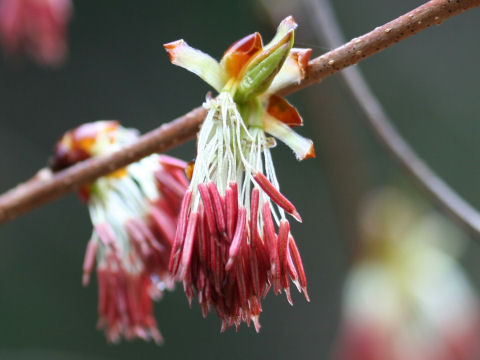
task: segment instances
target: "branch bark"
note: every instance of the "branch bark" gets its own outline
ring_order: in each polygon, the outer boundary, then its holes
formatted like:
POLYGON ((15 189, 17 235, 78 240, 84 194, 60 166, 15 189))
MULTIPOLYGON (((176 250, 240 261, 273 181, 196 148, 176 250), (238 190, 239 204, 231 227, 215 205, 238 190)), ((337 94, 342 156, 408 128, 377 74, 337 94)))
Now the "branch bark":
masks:
MULTIPOLYGON (((46 170, 39 172, 37 176, 23 184, 19 185, 0 196, 0 224, 13 219, 48 202, 52 201, 93 181, 97 178, 129 164, 155 152, 162 152, 189 140, 194 137, 205 115, 205 110, 199 107, 171 122, 165 124, 139 138, 137 142, 115 153, 105 156, 87 160, 63 171, 53 174, 46 170)), ((299 84, 283 89, 280 95, 287 95, 319 81, 338 72, 343 69, 387 48, 392 45, 433 25, 441 23, 448 18, 475 7, 480 6, 480 0, 431 0, 423 5, 368 33, 352 40, 344 45, 310 61, 305 79, 299 84)), ((459 218, 463 219, 464 214, 456 213, 459 218)), ((480 234, 480 224, 475 231, 480 234)))

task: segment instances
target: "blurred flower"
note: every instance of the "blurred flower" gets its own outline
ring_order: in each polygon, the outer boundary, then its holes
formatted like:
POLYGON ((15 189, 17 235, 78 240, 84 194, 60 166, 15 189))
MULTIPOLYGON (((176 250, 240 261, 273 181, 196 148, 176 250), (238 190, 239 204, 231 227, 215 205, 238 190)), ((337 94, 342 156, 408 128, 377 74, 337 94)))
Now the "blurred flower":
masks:
POLYGON ((6 52, 13 55, 23 52, 29 53, 38 63, 46 65, 59 65, 64 59, 67 52, 66 36, 67 30, 67 25, 70 19, 72 10, 72 5, 71 0, 0 0, 0 38, 6 52))
MULTIPOLYGON (((163 341, 153 316, 152 301, 160 296, 165 288, 172 289, 173 281, 168 272, 168 262, 175 231, 178 213, 188 182, 184 174, 185 162, 163 155, 152 155, 99 179, 80 190, 81 197, 87 203, 94 228, 92 237, 88 244, 83 267, 83 284, 87 286, 96 257, 99 294, 99 327, 104 329, 109 341, 116 342, 123 336, 128 339, 136 337, 147 339, 151 338, 158 343, 163 341)), ((52 169, 58 170, 74 164, 87 158, 109 153, 119 149, 136 139, 138 135, 135 130, 123 128, 115 121, 100 121, 82 125, 66 133, 57 144, 51 164, 52 169)))
POLYGON ((180 40, 164 45, 173 64, 186 68, 199 76, 220 93, 216 98, 208 98, 204 106, 209 111, 198 135, 197 154, 189 189, 184 197, 169 267, 172 273, 183 281, 186 294, 190 304, 196 292, 204 317, 212 306, 222 320, 222 331, 233 325, 253 321, 258 332, 260 326, 258 320, 261 309, 261 299, 272 286, 276 294, 284 290, 290 303, 289 276, 308 299, 304 269, 285 212, 302 221, 295 206, 281 194, 270 152, 276 141, 264 132, 272 134, 291 147, 299 160, 314 156, 312 142, 296 134, 290 127, 301 125, 302 120, 296 109, 284 99, 273 94, 282 87, 303 80, 311 49, 292 49, 296 24, 291 16, 282 21, 273 40, 264 46, 260 34, 254 33, 234 43, 225 53, 220 62, 180 40), (279 226, 277 233, 274 222, 279 226))
POLYGON ((388 189, 375 194, 368 202, 362 214, 363 238, 361 257, 349 274, 344 292, 343 321, 336 356, 338 360, 459 360, 478 359, 478 338, 480 331, 480 309, 476 295, 455 257, 460 249, 461 235, 439 215, 426 211, 399 191, 388 189))

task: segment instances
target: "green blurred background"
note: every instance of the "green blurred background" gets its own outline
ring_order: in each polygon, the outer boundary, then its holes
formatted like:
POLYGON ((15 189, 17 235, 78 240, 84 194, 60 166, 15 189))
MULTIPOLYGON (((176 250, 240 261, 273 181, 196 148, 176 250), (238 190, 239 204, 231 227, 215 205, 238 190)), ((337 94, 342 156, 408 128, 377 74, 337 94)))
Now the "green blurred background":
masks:
MULTIPOLYGON (((304 116, 305 126, 300 132, 314 140, 318 157, 299 164, 286 146, 280 145, 273 152, 283 192, 295 203, 304 220, 303 224, 291 224, 307 270, 311 303, 294 293, 294 307, 289 306, 285 298, 271 295, 264 302, 261 334, 246 326, 220 334, 220 322, 213 313, 204 321, 197 304, 190 311, 180 285, 155 306, 156 318, 167 343, 160 347, 141 341, 108 346, 102 333, 95 329, 97 291, 95 281, 87 289, 81 286, 81 263, 91 227, 86 209, 73 194, 0 227, 0 359, 129 359, 133 358, 230 359, 327 359, 334 342, 339 320, 341 291, 355 241, 357 204, 366 191, 394 179, 402 179, 399 169, 366 129, 363 116, 349 97, 337 75, 290 98, 304 116)), ((55 141, 64 131, 85 122, 101 119, 118 119, 125 125, 147 131, 182 114, 201 103, 209 89, 202 81, 186 71, 170 65, 161 44, 180 38, 218 58, 234 40, 258 30, 269 40, 274 31, 272 20, 259 3, 246 1, 177 1, 77 0, 69 37, 70 54, 64 66, 54 70, 42 68, 28 61, 0 61, 0 190, 4 191, 29 177, 45 164, 55 141)), ((478 9, 449 20, 364 61, 360 66, 374 91, 390 114, 399 130, 431 167, 475 206, 480 209, 480 168, 477 164, 480 104, 478 92, 480 55, 478 36, 480 13, 478 9)), ((334 6, 347 38, 358 36, 420 5, 423 1, 405 0, 334 0, 334 6)), ((299 3, 292 2, 298 9, 294 16, 299 24, 296 46, 313 47, 315 57, 329 49, 314 37, 311 25, 299 3)), ((465 262, 476 284, 480 284, 479 247, 472 242, 465 262)), ((170 151, 185 160, 192 159, 193 142, 170 151)))

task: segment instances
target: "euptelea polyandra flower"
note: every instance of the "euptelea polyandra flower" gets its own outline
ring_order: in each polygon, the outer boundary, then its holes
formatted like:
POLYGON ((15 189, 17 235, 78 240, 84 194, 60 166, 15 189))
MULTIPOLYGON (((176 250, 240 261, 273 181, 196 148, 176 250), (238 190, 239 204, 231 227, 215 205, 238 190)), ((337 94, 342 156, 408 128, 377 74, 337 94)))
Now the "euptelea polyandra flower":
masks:
POLYGON ((212 306, 222 320, 222 331, 234 324, 237 328, 241 322, 253 322, 258 332, 260 327, 258 319, 262 309, 261 300, 272 287, 276 295, 283 290, 291 304, 290 278, 308 300, 306 278, 301 258, 286 217, 288 213, 301 222, 300 215, 293 204, 280 192, 270 151, 276 141, 265 133, 273 135, 291 147, 299 160, 315 156, 312 142, 296 134, 290 127, 301 125, 302 120, 296 109, 284 99, 274 94, 280 88, 302 80, 311 49, 292 49, 295 23, 291 16, 282 21, 273 40, 264 46, 259 33, 251 34, 236 42, 227 50, 220 62, 180 40, 164 45, 173 63, 194 72, 219 92, 216 98, 208 97, 204 107, 209 111, 198 134, 197 153, 189 188, 184 197, 169 265, 170 272, 183 282, 186 295, 190 304, 195 294, 205 317, 212 306))
MULTIPOLYGON (((183 171, 186 165, 183 161, 167 156, 154 154, 97 180, 80 190, 80 196, 87 203, 94 228, 91 239, 88 243, 83 266, 83 284, 87 285, 96 259, 97 264, 99 328, 104 328, 108 341, 117 342, 122 336, 128 339, 139 337, 145 339, 151 338, 159 344, 162 338, 153 315, 152 299, 158 299, 162 294, 162 290, 173 288, 173 280, 168 271, 168 264, 171 247, 174 239, 177 217, 183 196, 189 184, 183 171)), ((123 128, 115 121, 101 121, 85 124, 67 132, 57 143, 54 156, 51 163, 52 169, 59 170, 88 158, 116 151, 136 139, 138 135, 135 130, 123 128)))
POLYGON ((30 54, 38 63, 48 65, 57 65, 63 61, 67 52, 66 36, 67 30, 67 25, 71 16, 72 8, 72 4, 71 0, 0 0, 0 39, 6 52, 11 55, 15 55, 22 52, 30 54))
POLYGON ((462 235, 440 215, 425 210, 404 193, 393 189, 382 189, 369 198, 362 212, 362 242, 358 252, 360 256, 348 275, 343 298, 343 319, 334 360, 478 360, 480 325, 480 304, 476 293, 456 257, 461 246, 462 235))

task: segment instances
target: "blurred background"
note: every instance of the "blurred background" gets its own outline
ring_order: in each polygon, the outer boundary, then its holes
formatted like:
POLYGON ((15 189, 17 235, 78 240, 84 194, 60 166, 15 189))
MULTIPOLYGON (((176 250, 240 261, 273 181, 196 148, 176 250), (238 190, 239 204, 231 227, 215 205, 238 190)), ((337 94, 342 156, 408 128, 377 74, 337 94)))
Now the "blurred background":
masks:
MULTIPOLYGON (((91 226, 86 209, 74 195, 70 195, 0 227, 0 359, 128 359, 132 358, 231 359, 328 359, 332 352, 340 326, 344 281, 358 248, 358 215, 362 199, 372 190, 386 184, 396 184, 421 198, 414 186, 366 128, 363 115, 349 96, 339 76, 335 76, 290 97, 303 116, 306 125, 299 132, 314 140, 318 158, 299 163, 284 145, 279 144, 273 153, 283 193, 295 203, 303 218, 303 224, 292 223, 292 229, 303 257, 309 284, 310 304, 295 292, 293 308, 283 296, 269 295, 264 302, 260 335, 246 326, 220 334, 220 322, 213 313, 205 321, 196 303, 190 311, 180 285, 155 306, 156 318, 166 341, 161 347, 140 340, 110 345, 95 327, 97 319, 97 292, 95 280, 88 288, 81 287, 82 261, 91 226)), ((28 178, 45 165, 57 138, 65 131, 82 123, 102 119, 118 119, 126 126, 148 131, 200 105, 209 89, 205 83, 186 71, 170 64, 161 44, 183 38, 191 45, 219 58, 232 42, 249 33, 260 31, 266 40, 272 38, 278 19, 292 14, 299 24, 295 46, 313 48, 313 57, 330 50, 315 34, 311 12, 305 11, 301 1, 281 2, 267 12, 263 3, 252 1, 179 1, 174 2, 111 0, 76 0, 69 28, 69 54, 63 65, 56 68, 43 67, 25 57, 12 59, 3 55, 0 61, 0 191, 5 191, 28 178)), ((480 209, 480 167, 475 166, 477 161, 480 105, 478 98, 480 51, 477 37, 480 11, 476 9, 414 36, 362 62, 360 66, 372 88, 405 138, 433 169, 474 206, 480 209)), ((361 1, 335 0, 333 4, 341 26, 348 39, 361 35, 423 3, 417 0, 369 0, 361 1)), ((466 241, 468 250, 462 261, 475 287, 480 284, 479 246, 473 241, 466 241)), ((174 155, 190 161, 195 147, 192 142, 170 151, 174 155)))

